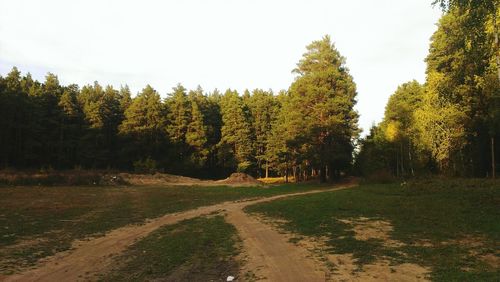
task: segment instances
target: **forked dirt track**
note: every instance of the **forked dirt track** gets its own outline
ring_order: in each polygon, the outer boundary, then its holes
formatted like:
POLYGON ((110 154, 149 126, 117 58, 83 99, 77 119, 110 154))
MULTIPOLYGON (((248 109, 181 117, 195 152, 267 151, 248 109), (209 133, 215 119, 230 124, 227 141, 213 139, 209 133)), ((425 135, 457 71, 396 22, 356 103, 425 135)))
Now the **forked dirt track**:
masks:
POLYGON ((340 190, 354 187, 356 185, 346 185, 330 189, 314 190, 310 191, 235 202, 227 202, 163 216, 149 221, 142 225, 131 225, 116 229, 101 237, 84 241, 78 241, 73 244, 72 250, 59 253, 40 262, 37 268, 31 269, 21 273, 5 277, 4 281, 72 281, 95 280, 94 275, 105 271, 113 261, 113 256, 118 255, 135 242, 162 226, 176 223, 180 221, 223 210, 226 212, 228 222, 234 225, 243 241, 244 251, 247 256, 247 266, 257 277, 267 279, 271 281, 325 281, 325 273, 315 261, 308 257, 308 251, 288 242, 288 238, 271 227, 244 213, 243 208, 249 205, 295 196, 340 190))

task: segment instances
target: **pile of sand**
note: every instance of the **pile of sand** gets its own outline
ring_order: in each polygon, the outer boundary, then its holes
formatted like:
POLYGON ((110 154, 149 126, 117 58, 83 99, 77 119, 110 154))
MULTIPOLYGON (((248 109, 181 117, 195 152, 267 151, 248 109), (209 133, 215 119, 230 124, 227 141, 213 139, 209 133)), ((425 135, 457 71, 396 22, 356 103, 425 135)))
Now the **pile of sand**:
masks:
POLYGON ((161 173, 151 174, 137 174, 121 173, 118 175, 131 185, 191 185, 195 185, 199 184, 200 185, 205 184, 205 181, 199 179, 187 177, 168 174, 161 173))
POLYGON ((244 173, 234 173, 229 177, 225 179, 216 181, 212 180, 206 180, 163 173, 147 174, 141 174, 93 170, 54 171, 50 172, 26 171, 0 171, 0 186, 4 185, 11 186, 38 186, 42 185, 46 186, 61 185, 94 185, 117 186, 127 185, 140 186, 146 186, 150 185, 157 186, 191 186, 195 185, 202 186, 218 186, 222 185, 233 186, 250 186, 263 185, 264 183, 257 180, 251 176, 244 173))
POLYGON ((264 183, 247 174, 243 173, 232 173, 229 177, 223 180, 222 180, 217 181, 217 183, 222 184, 226 184, 230 185, 233 184, 237 184, 238 186, 253 185, 260 185, 264 184, 264 183))

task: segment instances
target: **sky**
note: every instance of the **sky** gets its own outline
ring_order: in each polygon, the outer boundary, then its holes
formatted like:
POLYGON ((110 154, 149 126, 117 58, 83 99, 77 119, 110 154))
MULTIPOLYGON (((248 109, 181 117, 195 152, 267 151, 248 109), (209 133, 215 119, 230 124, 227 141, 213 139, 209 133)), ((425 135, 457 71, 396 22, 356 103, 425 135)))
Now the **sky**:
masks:
POLYGON ((56 1, 0 0, 0 75, 4 76, 16 65, 23 74, 28 72, 42 82, 47 72, 57 74, 62 85, 76 83, 81 86, 98 81, 102 85, 128 85, 135 94, 149 83, 165 97, 178 82, 191 90, 201 85, 205 91, 235 89, 241 93, 246 89, 271 89, 275 92, 288 88, 295 78, 292 72, 308 44, 329 34, 337 49, 346 59, 346 64, 357 85, 358 95, 356 108, 360 115, 360 125, 365 131, 382 119, 387 100, 399 84, 415 79, 421 82, 425 80, 425 58, 428 52, 429 42, 441 13, 438 7, 433 8, 430 0, 324 0, 273 0, 170 0, 120 1, 116 0, 56 1))

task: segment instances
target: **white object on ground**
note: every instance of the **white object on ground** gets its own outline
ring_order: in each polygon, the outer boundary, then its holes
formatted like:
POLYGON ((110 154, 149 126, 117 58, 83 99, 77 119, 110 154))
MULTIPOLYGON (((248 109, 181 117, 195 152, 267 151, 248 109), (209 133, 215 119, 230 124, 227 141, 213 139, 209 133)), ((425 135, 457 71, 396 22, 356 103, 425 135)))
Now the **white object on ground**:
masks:
POLYGON ((226 281, 233 281, 235 277, 231 276, 228 276, 226 281))

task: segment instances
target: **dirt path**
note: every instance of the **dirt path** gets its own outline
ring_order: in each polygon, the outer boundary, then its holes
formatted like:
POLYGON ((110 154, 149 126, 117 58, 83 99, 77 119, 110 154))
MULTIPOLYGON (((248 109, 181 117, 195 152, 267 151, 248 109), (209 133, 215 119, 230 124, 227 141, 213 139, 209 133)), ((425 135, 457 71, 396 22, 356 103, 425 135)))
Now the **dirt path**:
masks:
POLYGON ((142 238, 163 225, 173 224, 183 220, 192 218, 222 210, 226 210, 229 223, 234 224, 243 239, 245 250, 248 256, 248 264, 257 268, 256 273, 258 277, 265 277, 273 281, 324 281, 325 275, 315 267, 313 259, 307 259, 307 252, 288 242, 285 237, 270 227, 245 214, 242 209, 249 205, 294 196, 332 191, 350 188, 355 185, 348 185, 335 188, 280 195, 252 200, 233 202, 228 202, 163 216, 149 221, 142 225, 133 225, 115 229, 104 236, 85 241, 78 241, 73 244, 72 250, 59 253, 40 262, 39 267, 17 274, 5 277, 3 281, 79 281, 92 279, 93 275, 102 272, 107 269, 113 260, 113 256, 118 255, 137 240, 142 238))
POLYGON ((246 257, 246 263, 242 272, 243 276, 246 271, 250 271, 256 278, 271 281, 306 281, 310 282, 319 281, 325 281, 326 271, 312 259, 310 258, 310 254, 306 249, 298 247, 288 241, 288 237, 281 234, 269 225, 263 223, 256 218, 248 215, 240 209, 228 212, 227 217, 228 222, 234 225, 238 231, 238 235, 242 238, 246 257))

